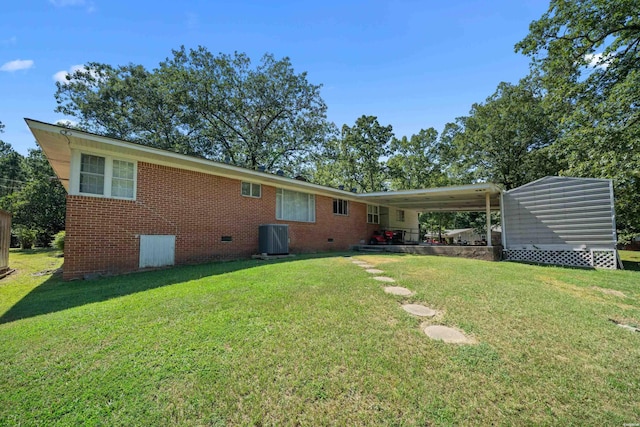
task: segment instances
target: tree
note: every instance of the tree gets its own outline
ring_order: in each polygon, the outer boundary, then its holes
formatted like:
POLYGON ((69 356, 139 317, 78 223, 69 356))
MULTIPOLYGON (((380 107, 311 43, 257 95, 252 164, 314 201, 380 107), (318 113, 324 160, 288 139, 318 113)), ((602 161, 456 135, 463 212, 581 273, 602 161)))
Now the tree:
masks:
POLYGON ((357 119, 353 127, 343 125, 341 135, 328 141, 324 149, 316 159, 315 169, 313 173, 313 181, 317 183, 336 187, 343 185, 348 189, 354 189, 360 192, 369 192, 382 191, 388 187, 388 176, 384 160, 390 153, 390 142, 393 136, 392 125, 384 126, 380 125, 376 117, 363 115, 357 119))
MULTIPOLYGON (((10 144, 0 140, 0 198, 4 197, 16 191, 22 186, 25 179, 23 169, 23 157, 12 148, 10 144)), ((4 132, 4 124, 0 121, 0 133, 4 132)))
POLYGON ((446 142, 451 146, 442 148, 450 162, 458 163, 456 174, 478 181, 487 181, 497 183, 508 189, 514 188, 546 175, 555 173, 559 167, 557 160, 549 155, 549 148, 556 139, 555 127, 544 110, 541 97, 537 94, 528 81, 524 81, 519 84, 500 83, 495 93, 486 99, 485 104, 473 104, 469 116, 458 118, 455 125, 448 125, 446 142))
POLYGON ((12 226, 20 231, 23 236, 35 236, 37 241, 41 245, 47 245, 54 234, 64 229, 65 225, 66 191, 56 178, 53 171, 40 149, 30 151, 28 156, 23 162, 23 172, 26 182, 23 182, 20 189, 0 198, 0 208, 6 209, 12 213, 12 226))
POLYGON ((561 172, 566 175, 612 178, 615 186, 617 223, 623 238, 640 232, 640 115, 640 3, 636 1, 616 0, 588 0, 572 1, 552 0, 547 12, 530 26, 530 33, 516 45, 516 50, 531 57, 532 74, 539 79, 546 93, 546 101, 556 121, 562 125, 558 140, 552 149, 555 155, 566 159, 566 164, 561 172))
POLYGON ((434 128, 420 130, 417 134, 409 138, 405 136, 400 139, 393 138, 390 147, 393 154, 387 161, 387 166, 392 188, 400 190, 426 188, 445 185, 448 179, 442 172, 439 158, 438 133, 434 128))
POLYGON ((66 82, 57 83, 56 99, 58 104, 56 111, 79 119, 78 125, 81 129, 136 142, 251 168, 263 165, 269 170, 281 169, 292 171, 301 164, 309 153, 323 146, 332 125, 326 121, 326 106, 320 95, 320 85, 313 85, 307 81, 306 73, 296 74, 288 58, 277 59, 267 53, 256 67, 252 66, 250 59, 244 54, 214 56, 204 47, 188 50, 183 47, 151 72, 140 65, 112 66, 93 62, 68 76, 66 82))

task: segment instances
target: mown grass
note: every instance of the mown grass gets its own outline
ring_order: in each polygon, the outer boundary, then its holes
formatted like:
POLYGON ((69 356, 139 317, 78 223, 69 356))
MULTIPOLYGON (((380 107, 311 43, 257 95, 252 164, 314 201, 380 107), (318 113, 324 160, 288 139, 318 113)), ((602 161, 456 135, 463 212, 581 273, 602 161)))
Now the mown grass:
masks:
POLYGON ((408 298, 386 295, 381 284, 341 254, 273 262, 245 261, 186 267, 88 281, 62 282, 58 276, 31 276, 31 272, 55 269, 61 261, 49 252, 11 252, 11 264, 19 272, 0 281, 0 425, 438 425, 461 424, 541 425, 617 425, 640 422, 637 392, 640 388, 640 334, 619 327, 608 319, 640 325, 640 273, 633 271, 580 270, 438 257, 352 254, 368 261, 416 293, 408 298), (443 312, 431 322, 459 327, 479 340, 476 346, 457 346, 429 340, 420 329, 421 321, 400 309, 401 302, 424 303, 443 312))

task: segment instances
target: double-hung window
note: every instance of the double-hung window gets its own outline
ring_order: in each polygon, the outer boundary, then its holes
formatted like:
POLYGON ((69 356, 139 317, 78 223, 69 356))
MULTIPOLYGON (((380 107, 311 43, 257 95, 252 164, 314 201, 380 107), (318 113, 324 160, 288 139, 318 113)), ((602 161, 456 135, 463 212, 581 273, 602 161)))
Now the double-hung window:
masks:
POLYGON ((279 188, 276 191, 276 219, 281 220, 285 220, 307 222, 315 222, 315 196, 312 194, 303 193, 279 188))
POLYGON ((367 205, 367 222, 370 223, 375 224, 379 224, 379 206, 375 205, 367 205))
POLYGON ((403 210, 398 210, 400 209, 396 210, 396 218, 397 222, 405 222, 405 211, 403 210))
POLYGON ((112 197, 127 198, 132 199, 134 196, 134 164, 131 162, 119 160, 113 160, 113 165, 111 181, 111 193, 112 197))
POLYGON ((131 199, 135 199, 136 173, 136 166, 134 162, 124 160, 114 159, 109 157, 82 153, 75 159, 79 159, 79 165, 77 177, 77 186, 74 187, 78 194, 100 196, 114 198, 131 199))
POLYGON ((334 199, 333 202, 333 213, 337 215, 344 215, 344 216, 348 215, 348 201, 346 200, 338 199, 334 199))
POLYGON ((79 193, 102 195, 104 194, 105 172, 105 157, 83 154, 81 156, 79 193))

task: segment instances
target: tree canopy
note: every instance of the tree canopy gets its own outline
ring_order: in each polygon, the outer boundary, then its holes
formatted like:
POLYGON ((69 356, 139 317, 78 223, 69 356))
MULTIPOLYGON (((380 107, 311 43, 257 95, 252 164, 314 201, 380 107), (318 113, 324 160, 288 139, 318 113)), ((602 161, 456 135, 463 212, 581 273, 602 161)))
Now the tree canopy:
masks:
POLYGON ((65 223, 66 192, 63 187, 55 177, 52 169, 43 154, 40 150, 31 150, 26 158, 13 150, 10 144, 0 141, 0 195, 0 208, 9 211, 12 215, 12 226, 14 230, 21 228, 31 230, 32 234, 39 244, 47 245, 55 233, 64 229, 65 223))
POLYGON ((553 120, 559 124, 558 137, 551 150, 556 157, 564 159, 565 164, 560 173, 567 175, 613 179, 616 198, 617 223, 624 239, 640 232, 640 2, 624 0, 578 0, 574 1, 552 0, 548 10, 541 18, 530 25, 530 34, 516 45, 516 50, 531 57, 532 76, 538 80, 544 90, 547 109, 553 120))
POLYGON ((559 168, 557 159, 549 155, 548 148, 555 142, 556 136, 555 127, 544 109, 541 98, 526 80, 517 85, 501 82, 495 93, 489 97, 481 104, 473 104, 469 116, 457 118, 456 125, 449 125, 448 130, 450 134, 446 140, 449 159, 458 163, 457 171, 476 181, 487 181, 499 184, 508 190, 547 175, 556 173, 559 168))
POLYGON ((323 145, 332 126, 326 119, 326 106, 320 95, 321 86, 308 83, 306 73, 296 74, 288 57, 278 60, 269 54, 265 54, 257 66, 253 66, 248 56, 242 53, 213 55, 204 47, 187 50, 183 46, 152 71, 133 64, 115 67, 107 64, 91 63, 69 75, 64 83, 58 82, 55 96, 58 104, 56 111, 77 118, 79 128, 122 139, 255 169, 261 164, 270 169, 295 170, 308 154, 323 145))

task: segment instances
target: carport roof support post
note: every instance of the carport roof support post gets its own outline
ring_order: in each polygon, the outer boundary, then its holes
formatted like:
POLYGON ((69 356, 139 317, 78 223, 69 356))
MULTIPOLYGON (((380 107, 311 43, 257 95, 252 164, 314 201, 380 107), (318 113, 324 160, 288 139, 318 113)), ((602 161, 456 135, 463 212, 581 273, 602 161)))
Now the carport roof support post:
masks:
POLYGON ((490 205, 490 193, 486 191, 485 195, 486 207, 486 233, 487 247, 492 247, 491 225, 491 221, 490 212, 491 212, 490 205))

